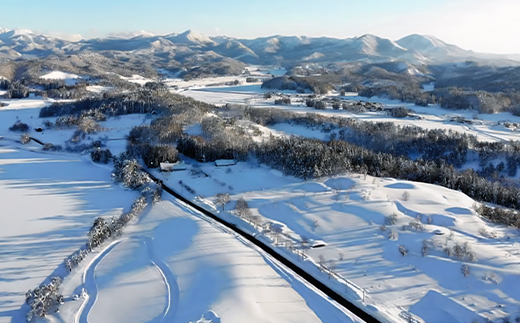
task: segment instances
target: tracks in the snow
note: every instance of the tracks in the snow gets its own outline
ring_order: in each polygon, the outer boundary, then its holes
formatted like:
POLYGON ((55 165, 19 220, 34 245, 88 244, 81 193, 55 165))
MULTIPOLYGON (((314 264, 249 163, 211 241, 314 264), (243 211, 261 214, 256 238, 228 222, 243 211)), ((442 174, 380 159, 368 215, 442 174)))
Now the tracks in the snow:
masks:
MULTIPOLYGON (((149 237, 139 237, 145 246, 148 257, 153 266, 155 266, 162 276, 167 291, 166 300, 166 306, 161 316, 160 322, 172 322, 178 308, 180 291, 175 277, 168 266, 160 259, 156 256, 153 247, 153 240, 149 237)), ((110 244, 91 261, 85 270, 83 277, 83 282, 85 293, 83 301, 75 317, 74 323, 88 323, 88 316, 95 304, 97 300, 99 292, 95 277, 95 271, 98 265, 122 240, 118 240, 110 244)))

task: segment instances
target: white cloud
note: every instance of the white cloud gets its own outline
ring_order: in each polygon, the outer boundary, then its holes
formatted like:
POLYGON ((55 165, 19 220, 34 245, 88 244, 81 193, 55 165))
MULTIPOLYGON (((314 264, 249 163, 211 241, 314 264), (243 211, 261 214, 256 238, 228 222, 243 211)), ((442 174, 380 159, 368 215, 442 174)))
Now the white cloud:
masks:
POLYGON ((71 41, 79 41, 83 39, 83 37, 79 34, 75 34, 63 32, 48 32, 50 33, 46 33, 50 36, 61 39, 71 41))
POLYGON ((111 37, 128 39, 139 36, 150 36, 148 37, 154 36, 154 34, 143 30, 139 30, 141 31, 120 32, 112 33, 110 33, 106 36, 111 37))

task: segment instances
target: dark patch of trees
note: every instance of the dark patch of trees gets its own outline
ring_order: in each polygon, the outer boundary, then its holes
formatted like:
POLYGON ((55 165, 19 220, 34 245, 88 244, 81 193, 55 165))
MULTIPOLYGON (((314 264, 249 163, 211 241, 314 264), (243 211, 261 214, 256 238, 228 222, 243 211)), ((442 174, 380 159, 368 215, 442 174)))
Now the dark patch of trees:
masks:
POLYGON ((14 81, 15 82, 10 82, 7 91, 4 95, 5 98, 12 99, 20 99, 25 98, 29 96, 29 88, 24 85, 20 82, 14 81))
POLYGON ((397 108, 390 109, 390 115, 393 117, 398 118, 402 118, 407 117, 410 113, 411 111, 405 107, 395 107, 397 108))
POLYGON ((26 132, 29 130, 29 126, 27 124, 23 123, 19 120, 17 120, 14 125, 9 128, 10 131, 22 132, 26 132))
POLYGON ((109 149, 93 149, 91 152, 91 158, 93 162, 99 163, 106 164, 112 160, 113 156, 109 149))
POLYGON ((326 105, 324 101, 323 101, 320 100, 315 102, 314 107, 315 109, 322 110, 326 109, 326 105))
POLYGON ((399 100, 403 102, 415 103, 416 105, 425 106, 436 103, 436 96, 432 93, 423 91, 418 84, 412 84, 412 85, 405 83, 406 84, 379 86, 370 86, 359 88, 358 94, 361 96, 370 98, 374 96, 384 97, 391 99, 399 100))
POLYGON ((0 90, 5 90, 9 89, 10 83, 10 81, 6 79, 0 79, 0 90))
POLYGON ((154 89, 145 88, 130 93, 118 94, 107 94, 102 98, 84 98, 75 102, 65 103, 57 102, 48 107, 42 108, 38 117, 54 117, 68 115, 74 115, 79 116, 84 111, 93 110, 108 116, 113 116, 140 113, 141 114, 162 114, 166 115, 179 114, 193 110, 198 113, 204 113, 215 107, 207 104, 182 96, 168 92, 164 92, 162 88, 154 89))
POLYGON ((488 113, 492 114, 497 112, 506 111, 512 106, 512 100, 502 93, 492 93, 484 91, 472 91, 453 87, 435 90, 434 92, 441 106, 448 109, 472 109, 477 111, 480 113, 488 113))
POLYGON ((520 215, 518 211, 513 209, 509 209, 500 207, 490 207, 482 204, 477 206, 475 211, 479 214, 484 217, 490 221, 495 223, 499 223, 503 224, 517 228, 520 228, 520 215))
POLYGON ((59 294, 59 288, 63 279, 57 276, 52 278, 48 284, 42 284, 33 290, 29 290, 26 294, 26 302, 30 307, 30 309, 26 316, 28 322, 31 322, 35 318, 45 318, 49 312, 53 312, 58 310, 59 305, 63 304, 63 295, 59 294))
POLYGON ((150 144, 133 144, 129 142, 127 145, 127 151, 128 155, 137 158, 142 158, 143 164, 150 168, 156 168, 160 166, 160 163, 167 162, 172 163, 178 161, 178 153, 176 148, 170 145, 162 144, 158 144, 154 145, 150 144))
POLYGON ((275 98, 274 104, 277 105, 290 105, 291 103, 291 99, 288 97, 282 97, 284 98, 276 99, 275 98))
POLYGON ((307 76, 303 77, 295 76, 287 76, 277 77, 263 82, 262 87, 264 89, 293 90, 298 90, 299 93, 303 93, 305 90, 309 90, 317 94, 325 94, 334 89, 334 84, 339 83, 341 78, 336 75, 324 75, 320 76, 307 76))
POLYGON ((252 142, 237 141, 233 143, 224 141, 209 141, 199 136, 194 136, 184 135, 178 140, 177 147, 178 151, 188 157, 204 162, 214 161, 218 159, 233 159, 241 161, 246 160, 252 146, 252 142))

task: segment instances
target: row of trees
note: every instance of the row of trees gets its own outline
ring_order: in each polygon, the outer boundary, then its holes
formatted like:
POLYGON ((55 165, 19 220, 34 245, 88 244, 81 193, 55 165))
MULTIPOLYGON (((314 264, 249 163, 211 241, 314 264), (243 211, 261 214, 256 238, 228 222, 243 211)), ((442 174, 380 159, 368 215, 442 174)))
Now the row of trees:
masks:
POLYGON ((378 152, 389 153, 398 156, 422 155, 424 160, 437 160, 442 157, 446 162, 460 167, 466 160, 468 150, 476 146, 478 142, 475 136, 468 135, 439 129, 425 129, 414 126, 400 126, 390 122, 372 122, 358 121, 354 119, 341 117, 331 117, 310 113, 303 115, 275 109, 250 109, 249 114, 251 120, 257 123, 265 125, 273 125, 279 123, 285 123, 296 124, 320 129, 325 132, 337 129, 339 133, 339 139, 359 145, 378 152))
POLYGON ((88 238, 85 246, 81 248, 64 260, 64 265, 70 273, 92 250, 98 247, 111 238, 119 236, 126 224, 141 213, 149 202, 154 203, 159 202, 162 192, 162 187, 154 183, 147 174, 141 171, 141 167, 136 160, 128 160, 126 154, 122 154, 121 156, 114 158, 114 169, 112 177, 115 182, 120 183, 124 186, 134 190, 139 190, 140 194, 134 201, 129 211, 118 216, 115 216, 107 220, 102 217, 96 218, 88 233, 88 238))
POLYGON ((129 212, 123 214, 118 217, 116 216, 107 220, 101 217, 96 218, 88 233, 88 238, 84 247, 80 249, 64 260, 65 267, 71 272, 92 250, 98 247, 109 239, 120 235, 125 225, 132 219, 139 215, 144 209, 150 200, 153 203, 159 201, 162 193, 162 187, 153 183, 147 174, 141 171, 140 166, 135 160, 130 160, 126 159, 126 153, 114 159, 114 171, 112 177, 114 181, 134 190, 140 190, 140 194, 134 201, 129 212))

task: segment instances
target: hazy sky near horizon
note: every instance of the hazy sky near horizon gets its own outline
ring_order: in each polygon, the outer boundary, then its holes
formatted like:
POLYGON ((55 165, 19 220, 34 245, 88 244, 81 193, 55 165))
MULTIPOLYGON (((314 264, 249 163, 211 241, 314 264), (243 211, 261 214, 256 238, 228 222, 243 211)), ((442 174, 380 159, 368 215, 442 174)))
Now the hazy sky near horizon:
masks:
POLYGON ((110 34, 115 35, 143 30, 155 34, 179 33, 191 29, 211 36, 224 35, 242 38, 251 38, 274 35, 301 35, 314 37, 323 36, 346 38, 363 35, 367 33, 394 40, 413 33, 432 35, 446 42, 474 51, 505 54, 520 53, 520 20, 517 16, 520 12, 520 0, 371 0, 359 1, 337 0, 264 0, 260 1, 244 0, 199 0, 191 1, 169 0, 46 0, 3 1, 0 12, 0 27, 12 29, 25 28, 57 36, 80 35, 84 38, 102 37, 110 34))

